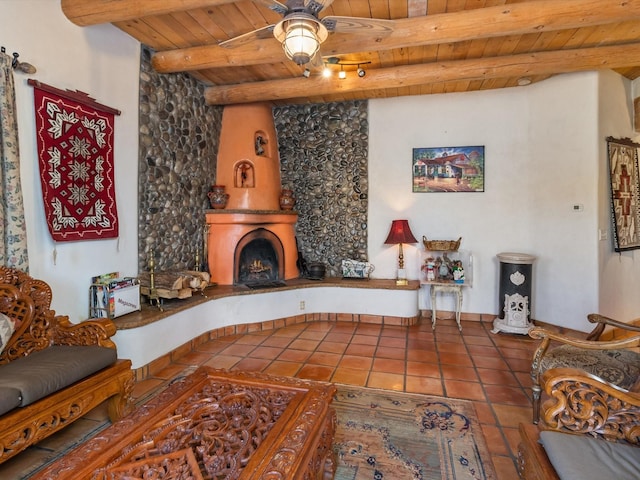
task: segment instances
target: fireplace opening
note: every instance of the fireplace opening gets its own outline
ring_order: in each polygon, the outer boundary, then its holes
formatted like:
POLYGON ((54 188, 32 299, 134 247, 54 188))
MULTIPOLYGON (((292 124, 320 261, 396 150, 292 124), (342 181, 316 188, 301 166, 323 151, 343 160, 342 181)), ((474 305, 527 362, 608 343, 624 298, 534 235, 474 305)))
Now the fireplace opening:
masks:
POLYGON ((259 228, 245 235, 237 244, 234 259, 234 283, 238 285, 244 285, 250 288, 260 288, 284 286, 284 249, 281 241, 275 234, 263 228, 259 228))

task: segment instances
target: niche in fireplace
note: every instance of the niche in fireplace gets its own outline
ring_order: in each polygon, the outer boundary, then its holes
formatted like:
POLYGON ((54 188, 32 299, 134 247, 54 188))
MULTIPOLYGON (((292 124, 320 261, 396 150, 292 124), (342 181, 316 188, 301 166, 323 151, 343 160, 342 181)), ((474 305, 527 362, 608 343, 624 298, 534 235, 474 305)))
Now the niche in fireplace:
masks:
POLYGON ((240 239, 236 247, 234 257, 234 283, 238 285, 245 285, 252 288, 266 286, 284 285, 284 248, 278 236, 265 228, 259 228, 248 233, 240 239))

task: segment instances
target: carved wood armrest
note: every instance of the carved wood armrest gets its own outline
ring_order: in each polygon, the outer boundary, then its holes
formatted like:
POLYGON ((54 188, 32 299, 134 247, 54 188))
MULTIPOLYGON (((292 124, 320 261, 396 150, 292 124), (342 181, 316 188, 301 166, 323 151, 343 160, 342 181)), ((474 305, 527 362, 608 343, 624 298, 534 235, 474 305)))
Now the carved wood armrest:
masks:
POLYGON ((608 341, 600 341, 586 340, 570 337, 547 330, 541 327, 534 327, 528 331, 529 336, 535 339, 548 339, 557 341, 561 343, 571 345, 585 349, 598 350, 618 349, 634 347, 640 345, 640 334, 623 339, 608 341))
POLYGON ((530 375, 532 379, 535 390, 539 391, 540 379, 540 369, 542 360, 548 349, 552 340, 556 341, 560 343, 590 350, 598 350, 621 349, 633 347, 640 345, 640 335, 618 340, 608 341, 598 341, 586 340, 570 337, 550 331, 541 327, 532 327, 528 333, 531 338, 542 340, 540 344, 534 353, 530 375))
POLYGON ((111 348, 116 348, 115 343, 109 338, 116 334, 116 325, 109 319, 94 319, 85 321, 78 324, 72 324, 67 316, 56 316, 53 323, 53 340, 55 345, 96 345, 111 348))
POLYGON ((587 317, 589 322, 598 324, 586 338, 588 340, 598 340, 607 325, 624 330, 640 332, 640 326, 618 321, 619 320, 612 319, 603 315, 597 314, 589 314, 587 317))
POLYGON ((592 375, 578 369, 566 368, 555 368, 547 371, 542 375, 542 385, 549 398, 542 406, 542 417, 548 428, 559 431, 587 434, 601 437, 607 440, 624 440, 633 444, 640 444, 640 394, 627 392, 592 375))

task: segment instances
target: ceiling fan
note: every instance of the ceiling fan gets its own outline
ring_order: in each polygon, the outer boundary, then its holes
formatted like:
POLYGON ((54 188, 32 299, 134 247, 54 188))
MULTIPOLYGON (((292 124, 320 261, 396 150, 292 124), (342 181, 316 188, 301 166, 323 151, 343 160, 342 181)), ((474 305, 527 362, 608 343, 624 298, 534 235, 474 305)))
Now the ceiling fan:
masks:
POLYGON ((328 36, 329 32, 362 34, 382 36, 391 34, 394 24, 393 20, 340 16, 326 16, 320 19, 319 15, 321 11, 332 4, 334 0, 286 0, 286 4, 275 0, 253 0, 284 16, 279 22, 230 39, 219 43, 221 47, 231 48, 245 44, 255 39, 274 37, 282 44, 286 56, 297 64, 302 65, 309 63, 318 53, 320 46, 328 36))

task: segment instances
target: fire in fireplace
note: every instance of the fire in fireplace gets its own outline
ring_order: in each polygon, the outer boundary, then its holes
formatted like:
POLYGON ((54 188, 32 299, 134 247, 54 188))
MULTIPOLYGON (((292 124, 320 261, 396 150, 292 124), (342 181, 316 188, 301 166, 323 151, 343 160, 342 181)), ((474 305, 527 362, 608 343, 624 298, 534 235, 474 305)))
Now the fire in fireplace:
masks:
POLYGON ((272 233, 262 227, 245 236, 238 244, 236 248, 234 264, 236 268, 234 283, 250 286, 271 285, 282 280, 284 276, 284 251, 281 241, 272 233))

